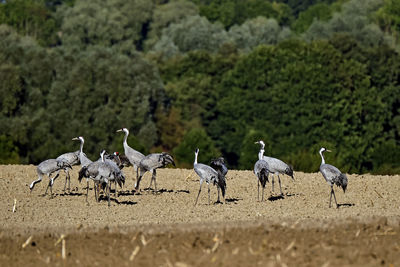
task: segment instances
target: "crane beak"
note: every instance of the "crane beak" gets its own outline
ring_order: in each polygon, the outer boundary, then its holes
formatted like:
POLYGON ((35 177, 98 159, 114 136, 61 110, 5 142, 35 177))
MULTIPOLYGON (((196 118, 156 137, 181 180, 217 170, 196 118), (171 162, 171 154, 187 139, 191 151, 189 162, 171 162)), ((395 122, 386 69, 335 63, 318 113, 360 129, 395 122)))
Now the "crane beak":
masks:
POLYGON ((120 132, 124 130, 121 128, 122 129, 119 129, 115 132, 120 132))
POLYGON ((325 150, 328 152, 333 152, 330 150, 325 150))
POLYGON ((253 144, 259 144, 259 141, 258 141, 253 144))
POLYGON ((79 140, 79 138, 75 137, 73 138, 71 139, 73 140, 79 140))

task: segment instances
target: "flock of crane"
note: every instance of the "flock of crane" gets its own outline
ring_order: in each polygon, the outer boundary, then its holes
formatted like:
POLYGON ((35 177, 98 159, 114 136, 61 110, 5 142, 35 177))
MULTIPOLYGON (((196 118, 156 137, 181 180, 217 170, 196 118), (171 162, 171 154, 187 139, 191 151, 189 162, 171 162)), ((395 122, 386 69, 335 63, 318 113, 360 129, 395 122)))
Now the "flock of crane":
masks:
MULTIPOLYGON (((33 181, 29 186, 31 193, 36 184, 42 180, 44 175, 48 175, 49 183, 45 192, 45 196, 50 187, 51 197, 53 196, 52 187, 61 170, 64 170, 66 177, 64 187, 64 193, 68 182, 68 191, 70 191, 70 177, 68 169, 72 169, 72 165, 81 165, 78 178, 79 182, 85 177, 87 181, 86 194, 86 201, 88 201, 89 180, 93 180, 94 184, 95 200, 99 201, 100 188, 102 188, 107 195, 108 199, 108 204, 110 207, 110 197, 111 187, 114 182, 115 186, 115 195, 118 196, 117 185, 122 187, 125 182, 125 176, 121 169, 125 166, 132 165, 136 175, 135 192, 138 192, 141 179, 146 172, 151 172, 152 176, 149 189, 154 181, 155 192, 157 192, 156 174, 156 170, 171 164, 175 165, 173 157, 169 154, 165 152, 159 153, 153 153, 146 156, 130 147, 127 142, 129 131, 126 127, 116 131, 125 133, 123 144, 125 155, 121 155, 117 152, 107 155, 105 150, 101 150, 100 157, 97 161, 90 160, 83 151, 84 141, 82 136, 71 139, 80 141, 80 150, 63 154, 55 159, 49 159, 42 162, 37 166, 38 179, 33 181)), ((262 194, 261 201, 264 201, 264 189, 271 173, 272 191, 274 193, 274 175, 278 177, 281 197, 283 195, 280 178, 279 174, 285 174, 289 176, 294 180, 293 172, 293 168, 284 162, 276 158, 264 156, 265 143, 262 140, 255 143, 260 145, 260 149, 257 160, 254 166, 254 174, 256 175, 258 187, 258 202, 260 199, 260 184, 262 188, 262 194)), ((195 203, 196 206, 200 195, 202 186, 205 181, 208 186, 208 204, 210 204, 210 184, 217 186, 218 196, 217 203, 222 203, 220 200, 220 190, 225 203, 226 181, 226 176, 228 169, 222 157, 211 160, 210 165, 202 164, 197 162, 199 150, 197 147, 195 154, 193 169, 200 179, 200 188, 195 203)), ((320 167, 320 171, 328 184, 331 188, 329 206, 330 208, 333 194, 337 209, 339 207, 333 188, 333 184, 341 187, 345 193, 347 186, 347 176, 334 166, 325 163, 323 152, 331 152, 325 148, 321 148, 319 152, 322 160, 320 167)))

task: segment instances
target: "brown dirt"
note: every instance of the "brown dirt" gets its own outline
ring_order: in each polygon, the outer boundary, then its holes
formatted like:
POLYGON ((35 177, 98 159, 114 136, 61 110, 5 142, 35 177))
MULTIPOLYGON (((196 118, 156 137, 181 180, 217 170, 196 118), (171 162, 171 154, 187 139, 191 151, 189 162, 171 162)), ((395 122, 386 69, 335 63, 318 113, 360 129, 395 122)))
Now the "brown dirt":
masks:
MULTIPOLYGON (((271 197, 271 183, 267 183, 266 201, 257 203, 257 185, 255 177, 250 171, 229 171, 227 182, 227 204, 207 204, 207 186, 203 186, 198 205, 193 207, 199 186, 197 177, 191 170, 177 169, 158 170, 157 184, 161 192, 156 195, 149 191, 142 191, 140 195, 133 195, 130 191, 133 187, 133 168, 124 169, 128 181, 117 201, 112 197, 111 207, 107 207, 107 201, 103 198, 99 203, 95 203, 93 190, 89 190, 89 204, 85 203, 85 183, 79 184, 77 180, 78 167, 74 167, 71 178, 73 190, 70 194, 63 194, 64 174, 54 183, 54 199, 42 195, 49 181, 46 177, 30 194, 28 186, 36 177, 36 167, 31 165, 0 165, 0 208, 1 212, 0 227, 0 266, 44 266, 76 265, 91 266, 101 265, 198 266, 212 265, 219 266, 350 266, 400 266, 400 200, 398 196, 400 189, 400 176, 348 175, 349 183, 346 193, 335 187, 339 208, 328 208, 330 188, 319 173, 308 174, 296 172, 294 182, 285 175, 282 179, 285 198, 271 197), (62 241, 55 245, 61 234, 65 234, 66 258, 62 257, 62 241), (24 248, 21 247, 30 236, 33 236, 24 248), (16 209, 13 213, 14 199, 16 199, 16 209)), ((149 184, 151 174, 146 174, 141 185, 143 189, 149 184)), ((216 188, 211 185, 211 200, 216 202, 216 188)), ((275 192, 279 192, 279 185, 275 182, 275 192)))

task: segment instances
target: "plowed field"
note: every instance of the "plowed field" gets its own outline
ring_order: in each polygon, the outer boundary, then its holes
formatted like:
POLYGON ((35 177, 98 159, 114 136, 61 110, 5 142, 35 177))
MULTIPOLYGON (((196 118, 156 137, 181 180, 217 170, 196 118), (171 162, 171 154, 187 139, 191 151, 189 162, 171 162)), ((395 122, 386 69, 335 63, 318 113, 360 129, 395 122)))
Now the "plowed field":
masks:
POLYGON ((105 196, 97 203, 94 198, 94 191, 89 189, 89 198, 86 204, 86 182, 79 184, 77 180, 78 167, 74 167, 71 177, 71 192, 63 193, 65 177, 63 172, 55 182, 53 189, 54 197, 42 196, 48 183, 47 177, 30 193, 28 185, 37 178, 35 165, 1 165, 0 170, 0 266, 128 266, 284 266, 400 266, 400 176, 348 175, 349 182, 346 193, 335 187, 339 208, 328 208, 330 188, 319 173, 307 173, 295 172, 295 182, 287 176, 281 177, 284 197, 278 197, 279 185, 275 180, 275 194, 271 194, 271 180, 267 185, 264 202, 257 202, 257 183, 252 171, 228 171, 226 204, 214 204, 217 198, 217 189, 210 185, 212 203, 208 206, 207 185, 203 185, 198 205, 193 207, 199 188, 198 177, 192 170, 178 169, 162 169, 157 172, 158 193, 145 189, 150 182, 151 174, 146 174, 141 184, 143 190, 138 194, 133 194, 133 168, 123 169, 127 177, 127 182, 117 198, 112 194, 109 208, 105 196))

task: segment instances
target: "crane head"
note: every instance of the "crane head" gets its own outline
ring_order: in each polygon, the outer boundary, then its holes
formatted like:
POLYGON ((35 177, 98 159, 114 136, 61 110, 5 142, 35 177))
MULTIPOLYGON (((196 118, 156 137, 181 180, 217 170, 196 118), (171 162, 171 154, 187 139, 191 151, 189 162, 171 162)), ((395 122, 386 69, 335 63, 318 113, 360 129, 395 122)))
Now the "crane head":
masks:
POLYGON ((255 144, 259 144, 264 147, 265 147, 265 143, 261 140, 256 142, 255 143, 255 144))
POLYGON ((323 147, 320 149, 320 153, 325 152, 325 151, 328 152, 332 152, 332 151, 327 149, 323 147))
POLYGON ((72 140, 78 140, 82 142, 84 142, 84 138, 81 136, 77 137, 72 138, 72 140))
POLYGON ((122 128, 120 129, 119 129, 115 132, 122 132, 122 131, 128 134, 129 134, 129 130, 126 128, 122 128))
POLYGON ((196 154, 200 153, 199 152, 199 148, 196 148, 195 153, 196 154))

